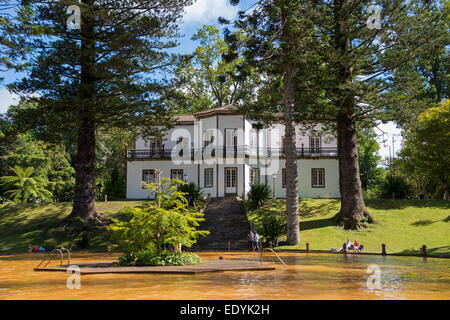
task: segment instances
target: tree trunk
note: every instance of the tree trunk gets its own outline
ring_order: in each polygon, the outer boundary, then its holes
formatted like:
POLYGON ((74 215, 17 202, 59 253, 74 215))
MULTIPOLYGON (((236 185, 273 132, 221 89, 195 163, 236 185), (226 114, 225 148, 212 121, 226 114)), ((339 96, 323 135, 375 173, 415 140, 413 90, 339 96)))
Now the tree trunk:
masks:
POLYGON ((374 222, 366 208, 363 198, 359 169, 355 120, 353 114, 345 113, 341 113, 338 117, 337 121, 338 141, 339 167, 339 182, 341 198, 341 209, 337 216, 339 222, 343 223, 345 229, 358 229, 362 227, 361 221, 365 216, 369 216, 369 222, 374 222))
POLYGON ((295 245, 300 242, 299 221, 298 198, 297 160, 296 149, 296 138, 294 118, 295 109, 293 71, 293 66, 290 57, 293 51, 292 40, 292 35, 287 27, 289 24, 288 18, 289 14, 284 8, 282 11, 283 34, 282 36, 285 43, 283 50, 284 57, 283 70, 284 99, 285 117, 285 150, 286 158, 285 162, 286 172, 286 204, 287 226, 287 245, 295 245))
POLYGON ((99 217, 94 207, 95 201, 95 130, 94 121, 87 119, 83 119, 83 123, 79 130, 78 139, 78 146, 76 162, 76 172, 75 195, 73 207, 71 215, 68 217, 71 219, 78 216, 87 221, 88 220, 99 217))
POLYGON ((102 219, 96 211, 94 207, 95 203, 95 147, 96 143, 95 134, 95 130, 96 126, 94 109, 95 105, 96 83, 95 78, 95 32, 94 13, 91 11, 93 0, 83 0, 82 2, 86 5, 85 10, 91 12, 87 12, 83 16, 81 27, 81 51, 80 62, 81 76, 79 96, 80 109, 79 114, 78 144, 75 170, 76 168, 75 195, 72 212, 66 220, 69 224, 72 219, 76 217, 81 217, 86 221, 92 219, 102 219))

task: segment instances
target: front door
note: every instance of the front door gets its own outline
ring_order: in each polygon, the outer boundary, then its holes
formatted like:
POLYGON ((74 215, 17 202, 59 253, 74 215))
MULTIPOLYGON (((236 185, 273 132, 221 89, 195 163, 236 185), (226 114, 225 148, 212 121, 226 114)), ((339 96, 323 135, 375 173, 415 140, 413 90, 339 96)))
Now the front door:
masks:
POLYGON ((237 168, 225 168, 225 194, 237 194, 237 168))

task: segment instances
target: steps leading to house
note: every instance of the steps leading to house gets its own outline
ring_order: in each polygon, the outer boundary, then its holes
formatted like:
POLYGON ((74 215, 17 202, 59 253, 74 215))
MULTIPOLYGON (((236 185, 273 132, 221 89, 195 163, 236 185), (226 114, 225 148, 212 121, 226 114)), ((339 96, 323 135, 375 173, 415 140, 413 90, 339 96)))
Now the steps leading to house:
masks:
POLYGON ((205 237, 200 237, 197 243, 193 245, 191 250, 196 251, 226 251, 228 241, 231 241, 231 251, 242 250, 248 250, 248 246, 247 235, 250 228, 250 225, 246 215, 243 201, 235 198, 237 197, 227 197, 225 198, 213 199, 204 210, 204 215, 205 221, 202 222, 197 230, 207 230, 211 233, 205 237))

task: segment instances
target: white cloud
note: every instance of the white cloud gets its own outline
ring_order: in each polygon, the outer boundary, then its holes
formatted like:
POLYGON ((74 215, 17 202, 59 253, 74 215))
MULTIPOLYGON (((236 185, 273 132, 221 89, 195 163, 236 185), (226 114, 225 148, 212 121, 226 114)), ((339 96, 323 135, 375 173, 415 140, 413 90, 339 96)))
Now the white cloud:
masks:
POLYGON ((18 95, 11 93, 6 89, 5 88, 0 90, 0 113, 5 113, 10 105, 17 105, 20 99, 18 95))
POLYGON ((196 0, 194 4, 186 8, 184 17, 183 21, 186 23, 199 23, 203 24, 211 22, 216 22, 219 16, 229 19, 233 19, 237 14, 239 7, 230 5, 228 0, 196 0))
POLYGON ((379 130, 376 129, 378 136, 377 140, 380 147, 379 153, 383 159, 389 157, 392 153, 392 146, 394 146, 394 152, 396 155, 402 146, 403 137, 401 135, 401 129, 397 128, 394 122, 391 121, 384 124, 380 122, 377 127, 379 130), (394 145, 392 140, 394 136, 394 145))

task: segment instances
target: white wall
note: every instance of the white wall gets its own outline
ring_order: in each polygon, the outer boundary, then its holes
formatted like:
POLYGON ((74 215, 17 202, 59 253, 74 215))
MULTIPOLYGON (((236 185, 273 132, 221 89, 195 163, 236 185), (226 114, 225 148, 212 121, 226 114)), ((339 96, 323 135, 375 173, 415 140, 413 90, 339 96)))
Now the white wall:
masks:
MULTIPOLYGON (((297 159, 298 175, 298 185, 299 197, 306 198, 340 198, 339 187, 339 182, 338 159, 297 159), (311 181, 311 168, 325 168, 325 188, 313 188, 311 181)), ((285 168, 285 160, 280 158, 280 168, 276 176, 275 186, 276 196, 284 199, 286 195, 286 189, 282 187, 282 168, 285 168)), ((273 178, 269 176, 268 179, 268 184, 273 192, 273 178)))
POLYGON ((142 180, 142 170, 153 169, 158 169, 162 170, 162 177, 170 178, 171 169, 183 169, 183 173, 188 176, 187 182, 193 182, 198 184, 197 177, 197 165, 178 165, 173 164, 169 159, 165 161, 137 161, 127 162, 127 193, 126 195, 127 199, 144 199, 148 198, 150 193, 148 189, 143 189, 141 184, 142 180))

